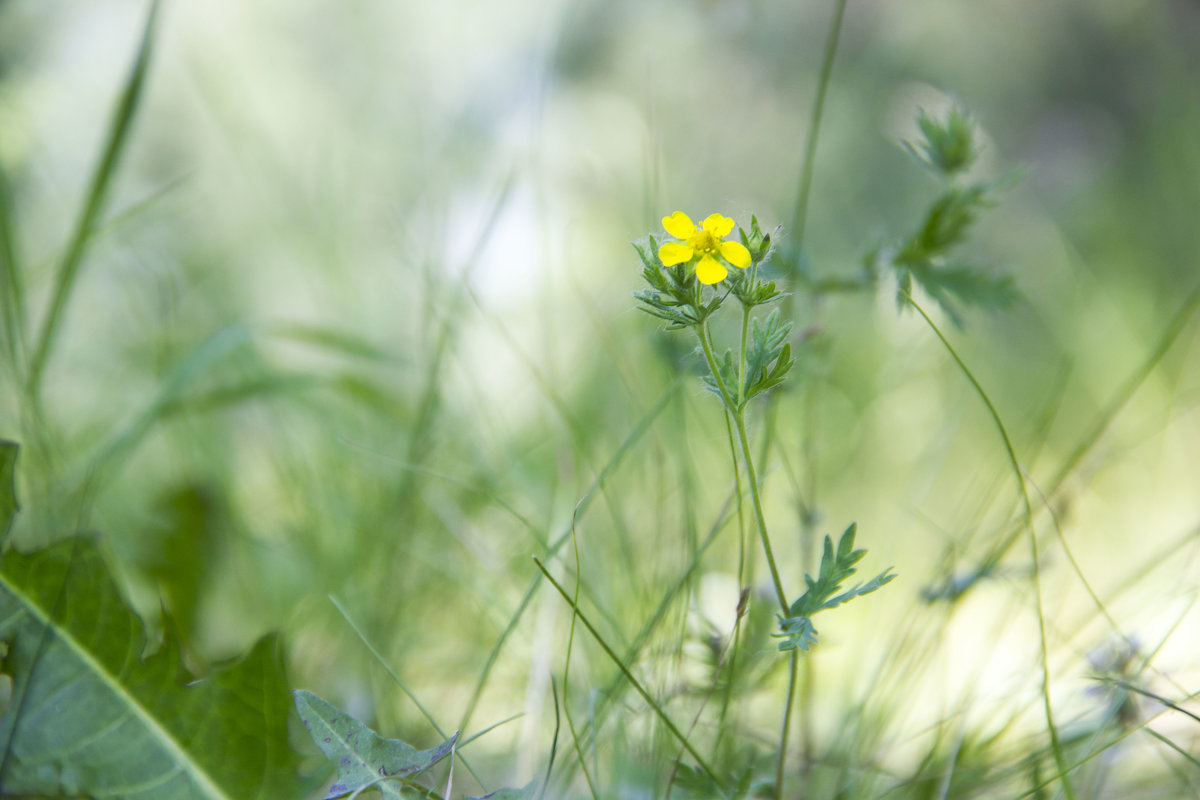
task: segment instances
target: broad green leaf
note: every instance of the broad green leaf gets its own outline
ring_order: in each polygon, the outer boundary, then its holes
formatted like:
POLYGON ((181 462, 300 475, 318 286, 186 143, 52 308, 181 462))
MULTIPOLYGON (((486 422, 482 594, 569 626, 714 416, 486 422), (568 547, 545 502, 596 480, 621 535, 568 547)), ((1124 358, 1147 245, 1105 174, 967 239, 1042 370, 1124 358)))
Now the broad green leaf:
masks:
POLYGON ((385 739, 357 720, 311 692, 294 689, 294 699, 299 715, 322 752, 337 765, 338 777, 326 796, 327 800, 374 787, 386 798, 401 798, 402 782, 423 772, 451 753, 457 743, 458 733, 437 747, 421 752, 401 740, 385 739))
POLYGON ((7 753, 0 776, 4 796, 84 796, 100 800, 261 800, 300 797, 307 787, 295 776, 299 757, 288 748, 286 682, 273 637, 264 638, 240 661, 186 686, 177 643, 169 633, 156 655, 142 659, 145 640, 142 623, 121 598, 93 537, 75 536, 29 554, 8 551, 0 565, 0 640, 9 646, 3 670, 12 680, 12 698, 0 719, 0 752, 7 753))
POLYGON ((15 468, 19 447, 15 442, 0 440, 0 549, 5 545, 18 505, 15 494, 15 468))

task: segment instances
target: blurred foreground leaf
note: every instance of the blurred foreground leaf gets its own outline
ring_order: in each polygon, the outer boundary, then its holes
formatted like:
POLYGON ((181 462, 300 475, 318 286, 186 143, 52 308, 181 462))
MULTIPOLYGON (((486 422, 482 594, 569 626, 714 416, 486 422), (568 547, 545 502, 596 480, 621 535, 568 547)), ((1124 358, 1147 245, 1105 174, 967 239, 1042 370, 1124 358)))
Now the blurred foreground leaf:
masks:
MULTIPOLYGON (((287 745, 287 685, 272 636, 261 639, 241 661, 185 686, 176 639, 168 633, 158 653, 142 660, 145 638, 142 623, 121 598, 93 536, 73 536, 30 554, 7 551, 0 566, 0 643, 7 647, 2 673, 11 681, 11 697, 0 716, 0 796, 62 796, 133 800, 235 800, 300 797, 306 788, 296 776, 298 757, 287 745)), ((10 524, 13 510, 0 507, 0 529, 10 524)), ((11 470, 0 487, 0 496, 11 492, 11 470)))
POLYGON ((18 508, 18 504, 15 496, 15 467, 19 448, 16 443, 0 439, 0 549, 4 546, 11 528, 12 520, 18 508))
POLYGON ((328 758, 337 763, 338 777, 326 796, 326 800, 376 787, 385 798, 400 798, 404 782, 428 769, 453 751, 458 739, 457 732, 442 744, 429 750, 419 751, 403 741, 383 738, 362 723, 311 692, 294 690, 296 709, 317 745, 328 758))
POLYGON ((466 800, 532 800, 536 793, 538 782, 535 780, 520 788, 503 788, 479 797, 470 797, 466 800))
POLYGON ((201 597, 213 573, 218 554, 218 540, 221 528, 219 494, 200 483, 189 483, 174 488, 159 497, 155 516, 147 539, 152 545, 140 560, 142 568, 158 583, 165 604, 185 645, 191 642, 197 625, 201 597))

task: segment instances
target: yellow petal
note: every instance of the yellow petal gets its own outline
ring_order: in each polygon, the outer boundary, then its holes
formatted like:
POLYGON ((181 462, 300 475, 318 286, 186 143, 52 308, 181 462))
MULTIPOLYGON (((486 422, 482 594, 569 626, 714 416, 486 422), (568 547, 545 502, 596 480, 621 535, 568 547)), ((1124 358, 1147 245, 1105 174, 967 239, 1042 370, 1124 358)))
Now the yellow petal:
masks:
POLYGON ((669 242, 660 246, 659 251, 659 256, 664 266, 670 266, 686 262, 691 260, 694 254, 693 248, 687 245, 675 242, 669 242))
POLYGON ((696 274, 699 281, 704 284, 709 285, 718 283, 724 279, 728 274, 726 268, 715 259, 706 255, 700 261, 696 269, 696 274))
POLYGON ((728 235, 732 230, 735 224, 733 219, 724 216, 718 213, 714 213, 705 219, 702 224, 704 230, 718 238, 722 238, 728 235))
POLYGON ((751 254, 741 243, 732 241, 724 241, 719 243, 719 249, 722 256, 725 260, 737 267, 745 269, 751 265, 751 254))
POLYGON ((671 215, 662 219, 662 223, 665 230, 674 237, 680 239, 686 239, 695 233, 697 229, 695 225, 687 215, 680 211, 676 211, 671 215))

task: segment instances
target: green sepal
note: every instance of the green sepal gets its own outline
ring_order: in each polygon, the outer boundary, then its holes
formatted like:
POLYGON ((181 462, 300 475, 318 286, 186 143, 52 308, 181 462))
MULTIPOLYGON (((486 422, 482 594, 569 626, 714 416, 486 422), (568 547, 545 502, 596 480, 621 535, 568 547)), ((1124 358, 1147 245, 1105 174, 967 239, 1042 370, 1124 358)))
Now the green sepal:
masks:
POLYGON ((678 329, 700 324, 711 316, 723 303, 725 295, 717 292, 708 303, 701 302, 702 295, 694 271, 688 263, 664 266, 658 257, 656 241, 651 235, 649 251, 634 242, 633 246, 643 263, 642 277, 651 288, 634 291, 633 295, 641 304, 640 309, 667 322, 669 329, 678 329))

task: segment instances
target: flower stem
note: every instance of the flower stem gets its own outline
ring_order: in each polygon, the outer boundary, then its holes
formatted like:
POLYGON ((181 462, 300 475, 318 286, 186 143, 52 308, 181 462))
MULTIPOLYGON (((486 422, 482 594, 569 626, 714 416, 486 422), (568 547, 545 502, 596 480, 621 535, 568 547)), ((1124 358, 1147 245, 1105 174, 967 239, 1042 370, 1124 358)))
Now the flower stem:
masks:
POLYGON ((789 676, 784 716, 781 727, 779 750, 776 769, 776 797, 781 799, 790 726, 796 693, 795 689, 797 680, 798 651, 794 649, 790 652, 789 676))
POLYGON ((728 388, 725 383, 712 350, 707 320, 698 325, 695 329, 708 365, 723 401, 731 413, 736 415, 737 406, 730 394, 728 388))
POLYGON ((763 509, 758 478, 749 441, 745 417, 744 407, 735 405, 723 378, 712 350, 707 322, 695 327, 707 362, 723 400, 731 410, 738 436, 746 471, 760 537, 768 564, 777 598, 785 615, 789 613, 789 607, 770 541, 763 509))
MULTIPOLYGON (((750 313, 752 305, 743 300, 742 305, 743 314, 742 319, 740 343, 739 364, 738 407, 741 408, 745 404, 746 376, 746 363, 747 343, 750 313)), ((756 261, 751 268, 749 286, 753 287, 755 283, 758 265, 756 261)))
POLYGON ((784 615, 788 615, 790 608, 782 583, 768 533, 760 493, 759 484, 748 436, 744 413, 744 409, 739 409, 734 418, 741 446, 761 541, 768 564, 777 597, 784 615))

